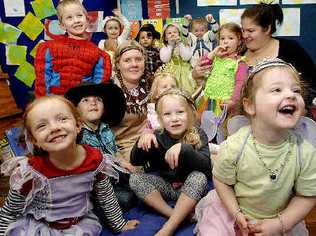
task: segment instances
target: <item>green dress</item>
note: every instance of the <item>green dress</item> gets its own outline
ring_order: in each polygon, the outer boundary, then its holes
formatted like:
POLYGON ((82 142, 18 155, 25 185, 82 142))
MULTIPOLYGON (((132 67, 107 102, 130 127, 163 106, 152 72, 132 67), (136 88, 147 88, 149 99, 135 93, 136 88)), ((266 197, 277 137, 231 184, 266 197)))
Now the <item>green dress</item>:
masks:
POLYGON ((240 59, 230 58, 225 58, 215 57, 213 63, 213 67, 211 72, 207 79, 204 91, 204 95, 209 101, 211 109, 216 115, 220 115, 221 111, 220 105, 223 101, 228 100, 232 97, 235 85, 235 79, 236 73, 238 69, 238 66, 240 59))
POLYGON ((188 62, 183 60, 177 52, 175 51, 172 56, 170 61, 168 62, 168 66, 172 66, 175 76, 176 74, 176 78, 177 86, 182 90, 186 90, 189 94, 193 94, 194 93, 197 86, 195 81, 192 77, 192 71, 191 64, 188 62))

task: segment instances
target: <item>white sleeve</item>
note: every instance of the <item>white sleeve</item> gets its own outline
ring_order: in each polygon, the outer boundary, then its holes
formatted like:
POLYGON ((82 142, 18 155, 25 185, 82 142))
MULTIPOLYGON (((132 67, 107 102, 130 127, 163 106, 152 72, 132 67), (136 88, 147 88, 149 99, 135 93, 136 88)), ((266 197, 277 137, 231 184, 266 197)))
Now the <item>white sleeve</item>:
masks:
POLYGON ((122 14, 120 18, 121 22, 123 22, 124 28, 121 34, 118 38, 118 45, 120 45, 123 41, 127 40, 130 36, 131 29, 131 25, 127 18, 124 16, 122 14))
POLYGON ((168 63, 170 60, 172 55, 173 49, 174 48, 170 45, 169 45, 162 47, 160 50, 160 58, 163 63, 168 63))
POLYGON ((98 44, 98 48, 101 48, 99 49, 104 50, 104 47, 105 39, 101 39, 103 40, 100 40, 98 44))
POLYGON ((189 46, 185 46, 181 41, 179 44, 180 55, 181 57, 184 61, 189 61, 191 59, 192 55, 192 51, 190 47, 189 46))

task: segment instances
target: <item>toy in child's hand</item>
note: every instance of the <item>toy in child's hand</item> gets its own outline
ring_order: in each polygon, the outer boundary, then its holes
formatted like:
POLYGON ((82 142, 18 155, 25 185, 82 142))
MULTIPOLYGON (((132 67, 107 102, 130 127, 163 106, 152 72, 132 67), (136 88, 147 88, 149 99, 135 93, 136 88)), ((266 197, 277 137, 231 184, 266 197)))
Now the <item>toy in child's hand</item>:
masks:
POLYGON ((207 14, 205 17, 208 22, 212 22, 213 20, 214 19, 212 14, 207 14))
POLYGON ((212 64, 212 60, 206 55, 202 56, 202 61, 201 59, 202 63, 201 66, 211 65, 212 64))
POLYGON ((189 14, 185 15, 184 17, 188 22, 192 21, 192 16, 189 14))
POLYGON ((119 17, 121 15, 121 11, 118 9, 113 9, 112 12, 115 16, 119 17))

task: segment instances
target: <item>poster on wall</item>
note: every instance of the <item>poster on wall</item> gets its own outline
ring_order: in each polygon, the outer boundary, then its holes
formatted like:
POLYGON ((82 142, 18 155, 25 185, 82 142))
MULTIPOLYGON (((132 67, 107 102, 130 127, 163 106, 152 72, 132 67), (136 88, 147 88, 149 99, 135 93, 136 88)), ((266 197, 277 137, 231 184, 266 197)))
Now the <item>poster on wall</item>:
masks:
POLYGON ((197 6, 232 6, 237 5, 237 0, 197 0, 197 6))
POLYGON ((300 8, 283 8, 283 12, 284 16, 283 24, 279 27, 278 27, 275 35, 280 36, 300 36, 300 8))
POLYGON ((24 1, 22 0, 14 0, 16 1, 8 0, 4 0, 3 3, 4 3, 5 15, 7 17, 14 17, 25 16, 25 10, 24 1))
MULTIPOLYGON (((257 0, 240 0, 240 5, 249 5, 252 4, 250 5, 255 4, 259 4, 259 1, 257 0)), ((273 3, 274 4, 278 4, 281 2, 278 0, 274 0, 273 3)))
POLYGON ((170 5, 169 0, 149 0, 147 1, 148 11, 148 15, 150 19, 155 19, 160 18, 165 19, 170 17, 170 5))
POLYGON ((142 5, 141 0, 121 0, 121 4, 120 5, 122 14, 129 20, 141 20, 142 18, 142 5))
POLYGON ((316 0, 282 0, 282 4, 316 4, 316 0))
MULTIPOLYGON (((300 8, 283 8, 283 12, 284 16, 283 24, 281 26, 277 27, 277 31, 274 36, 300 36, 300 8)), ((244 10, 245 9, 221 9, 219 13, 220 19, 220 23, 221 25, 229 22, 234 22, 238 24, 242 24, 240 18, 244 10)))

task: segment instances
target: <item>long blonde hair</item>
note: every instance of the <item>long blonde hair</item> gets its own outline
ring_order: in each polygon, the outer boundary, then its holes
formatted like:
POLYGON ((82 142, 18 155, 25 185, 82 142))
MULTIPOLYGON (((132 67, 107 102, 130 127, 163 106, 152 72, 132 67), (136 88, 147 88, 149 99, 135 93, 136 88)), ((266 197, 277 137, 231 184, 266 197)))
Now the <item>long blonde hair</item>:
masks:
POLYGON ((185 143, 191 145, 196 149, 200 148, 202 144, 200 136, 196 127, 195 128, 196 118, 196 110, 194 104, 194 102, 188 94, 178 89, 170 89, 161 94, 158 99, 156 103, 156 110, 158 115, 158 119, 161 126, 164 130, 162 119, 162 116, 164 100, 168 97, 172 97, 178 100, 185 108, 188 114, 188 121, 187 128, 182 137, 180 140, 181 143, 185 143))

